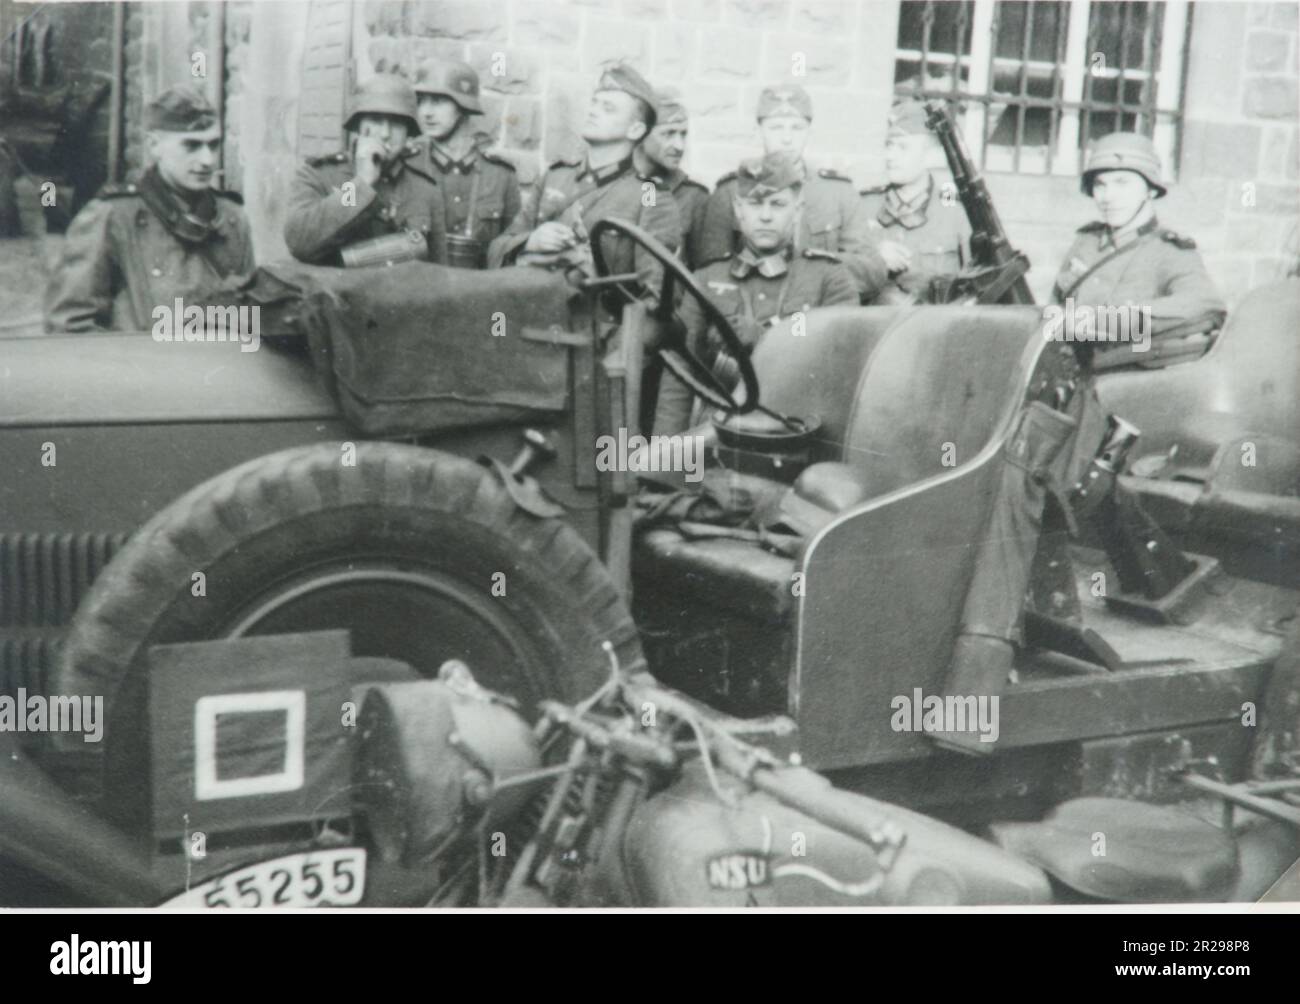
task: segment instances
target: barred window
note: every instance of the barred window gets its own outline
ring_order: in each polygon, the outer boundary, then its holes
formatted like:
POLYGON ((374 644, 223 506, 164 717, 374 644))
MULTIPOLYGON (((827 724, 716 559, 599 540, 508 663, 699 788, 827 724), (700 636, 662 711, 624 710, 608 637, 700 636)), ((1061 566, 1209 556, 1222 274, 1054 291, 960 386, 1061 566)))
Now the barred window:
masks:
POLYGON ((895 67, 896 89, 959 100, 966 109, 963 126, 967 142, 983 169, 1034 174, 1071 174, 1081 170, 1083 154, 1090 142, 1113 131, 1129 130, 1152 136, 1169 173, 1174 173, 1181 117, 1183 56, 1188 32, 1188 7, 1181 3, 1084 0, 944 0, 902 0, 895 67))

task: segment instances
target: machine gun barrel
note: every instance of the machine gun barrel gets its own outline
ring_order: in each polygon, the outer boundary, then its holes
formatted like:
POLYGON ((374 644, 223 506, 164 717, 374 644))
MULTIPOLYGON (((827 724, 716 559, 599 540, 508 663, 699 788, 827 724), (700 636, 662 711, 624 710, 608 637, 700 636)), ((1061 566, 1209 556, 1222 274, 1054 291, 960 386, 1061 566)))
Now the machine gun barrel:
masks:
POLYGON ((963 138, 946 106, 940 101, 926 101, 927 123, 943 148, 958 196, 961 200, 972 229, 970 244, 975 271, 966 285, 980 303, 1034 304, 1034 300, 1025 278, 1030 264, 1026 256, 1012 247, 983 179, 973 165, 963 138))

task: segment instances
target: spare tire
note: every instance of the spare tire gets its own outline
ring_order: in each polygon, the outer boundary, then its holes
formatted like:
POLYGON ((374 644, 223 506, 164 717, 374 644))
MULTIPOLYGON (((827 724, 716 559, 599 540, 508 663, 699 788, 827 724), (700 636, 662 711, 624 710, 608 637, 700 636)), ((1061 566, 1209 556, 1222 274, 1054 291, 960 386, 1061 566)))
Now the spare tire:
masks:
POLYGON ((103 795, 119 820, 148 772, 146 655, 153 645, 251 635, 348 628, 354 655, 400 660, 421 676, 432 676, 447 658, 462 659, 482 685, 514 697, 527 715, 542 698, 579 701, 608 679, 611 661, 602 643, 611 642, 621 666, 634 671, 644 663, 632 616, 598 558, 577 533, 560 519, 540 519, 517 508, 494 473, 468 460, 425 448, 378 442, 353 444, 355 464, 345 466, 345 444, 318 444, 269 455, 232 469, 196 487, 150 519, 118 553, 81 602, 55 672, 56 693, 104 695, 108 713, 102 741, 103 795), (202 595, 194 596, 195 573, 204 575, 202 595))

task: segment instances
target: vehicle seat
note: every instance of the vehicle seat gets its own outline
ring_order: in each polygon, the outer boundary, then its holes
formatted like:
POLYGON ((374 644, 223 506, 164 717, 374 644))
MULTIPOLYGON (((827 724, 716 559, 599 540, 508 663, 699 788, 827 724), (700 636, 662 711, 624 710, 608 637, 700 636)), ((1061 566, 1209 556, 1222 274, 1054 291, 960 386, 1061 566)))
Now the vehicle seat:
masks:
POLYGON ((1237 845, 1230 834, 1182 809, 1114 798, 1079 798, 1058 805, 1043 821, 1034 823, 995 823, 991 828, 994 839, 1002 848, 1035 864, 1072 889, 1089 896, 1117 902, 1220 902, 1231 893, 1239 872, 1237 845))

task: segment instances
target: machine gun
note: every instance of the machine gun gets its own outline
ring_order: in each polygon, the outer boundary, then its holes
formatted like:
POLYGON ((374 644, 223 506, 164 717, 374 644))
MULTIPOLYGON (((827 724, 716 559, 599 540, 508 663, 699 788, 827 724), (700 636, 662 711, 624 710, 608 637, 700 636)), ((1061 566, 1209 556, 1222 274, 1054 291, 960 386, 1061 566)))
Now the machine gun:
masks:
POLYGON ((926 101, 927 123, 942 146, 960 199, 972 228, 970 241, 973 263, 950 281, 945 296, 936 296, 936 302, 1031 304, 1035 301, 1024 277, 1031 266, 1028 257, 1012 247, 983 180, 974 167, 962 137, 945 105, 941 101, 926 101))

